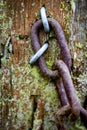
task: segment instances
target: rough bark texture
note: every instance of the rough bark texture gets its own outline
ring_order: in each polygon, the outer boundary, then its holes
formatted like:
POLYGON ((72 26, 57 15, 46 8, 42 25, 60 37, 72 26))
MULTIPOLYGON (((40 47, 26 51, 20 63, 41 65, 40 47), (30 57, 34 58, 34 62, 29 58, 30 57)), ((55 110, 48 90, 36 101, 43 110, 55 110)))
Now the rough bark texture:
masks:
MULTIPOLYGON (((48 78, 43 76, 40 71, 36 66, 31 67, 28 63, 29 59, 31 58, 34 53, 31 45, 30 32, 32 26, 37 19, 40 19, 40 9, 44 4, 46 7, 46 12, 48 17, 53 18, 59 22, 63 29, 71 52, 73 61, 72 72, 72 77, 77 94, 82 106, 87 90, 87 51, 86 52, 87 46, 87 4, 86 0, 76 0, 76 12, 74 15, 73 13, 71 5, 68 1, 68 3, 64 0, 7 0, 1 0, 0 17, 0 43, 6 44, 7 38, 8 40, 9 35, 12 35, 12 43, 14 47, 14 54, 8 54, 4 56, 1 60, 2 64, 0 71, 0 79, 1 77, 0 86, 0 97, 1 95, 0 104, 0 130, 27 130, 31 128, 32 116, 32 110, 33 106, 31 100, 31 95, 35 95, 36 98, 39 98, 44 101, 44 109, 43 126, 45 130, 57 129, 57 125, 56 125, 54 116, 57 111, 60 107, 60 102, 58 98, 55 86, 52 81, 48 78), (6 57, 10 57, 7 60, 6 57)), ((42 45, 50 36, 49 43, 50 43, 49 48, 44 56, 49 69, 52 69, 52 65, 56 58, 60 59, 59 55, 60 53, 59 47, 57 47, 55 33, 51 30, 49 36, 45 34, 44 30, 42 28, 40 35, 40 40, 42 45)), ((67 130, 78 130, 80 129, 85 130, 84 126, 79 120, 71 124, 68 119, 68 121, 64 120, 67 130)), ((34 130, 37 125, 41 123, 41 121, 37 116, 38 110, 35 115, 34 122, 34 126, 33 130, 34 130)), ((1 53, 1 47, 0 50, 1 53)))

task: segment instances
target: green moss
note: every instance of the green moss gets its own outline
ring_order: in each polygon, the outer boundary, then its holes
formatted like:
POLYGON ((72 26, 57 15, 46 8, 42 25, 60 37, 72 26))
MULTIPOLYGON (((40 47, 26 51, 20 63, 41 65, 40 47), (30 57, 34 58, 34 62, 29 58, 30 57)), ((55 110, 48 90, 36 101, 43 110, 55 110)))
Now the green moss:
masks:
MULTIPOLYGON (((33 110, 33 106, 31 100, 30 101, 31 95, 39 95, 38 98, 41 98, 44 102, 44 117, 43 121, 44 129, 47 130, 54 129, 56 130, 55 117, 55 113, 58 111, 60 103, 56 90, 54 83, 48 77, 44 77, 42 73, 39 68, 35 66, 37 65, 31 66, 27 63, 22 65, 21 67, 21 63, 10 65, 9 62, 9 58, 7 61, 4 57, 2 60, 2 64, 4 67, 4 71, 8 65, 8 70, 11 69, 12 71, 12 81, 12 85, 7 85, 8 90, 10 90, 10 91, 7 95, 5 90, 4 92, 3 90, 4 95, 3 96, 4 101, 2 103, 3 109, 3 111, 6 106, 5 100, 6 101, 10 104, 8 119, 10 119, 11 115, 13 117, 12 122, 13 127, 14 127, 19 130, 22 126, 27 130, 31 127, 32 116, 33 110)), ((53 31, 51 31, 51 33, 49 35, 50 39, 49 41, 50 43, 49 48, 45 54, 44 53, 45 60, 46 58, 46 63, 49 69, 52 69, 52 66, 56 58, 57 59, 58 58, 59 60, 59 51, 60 53, 59 46, 58 48, 56 43, 55 36, 55 35, 53 31)), ((70 30, 69 26, 70 24, 70 8, 65 2, 61 2, 61 10, 66 12, 66 14, 63 18, 65 26, 64 31, 68 40, 69 40, 70 30)), ((73 78, 74 81, 78 81, 79 84, 80 82, 80 86, 79 86, 76 84, 75 84, 77 88, 76 87, 77 93, 79 98, 84 97, 84 96, 86 93, 87 92, 82 89, 81 90, 82 85, 86 84, 87 76, 84 76, 82 73, 77 79, 77 76, 73 78), (83 90, 83 94, 82 92, 83 90)), ((84 128, 81 123, 77 121, 73 123, 67 121, 67 129, 72 130, 84 130, 84 128)), ((27 39, 27 44, 29 44, 28 52, 26 48, 26 56, 32 57, 30 56, 33 55, 33 51, 31 47, 30 36, 28 40, 27 39)), ((41 123, 42 121, 37 119, 37 117, 36 117, 35 117, 33 130, 37 127, 37 125, 41 123)), ((6 31, 8 27, 8 24, 3 24, 4 27, 3 28, 4 31, 3 35, 6 34, 6 31)), ((79 43, 75 46, 79 49, 83 48, 82 44, 80 43, 79 43)), ((9 70, 6 74, 7 74, 7 77, 11 77, 10 72, 9 70)), ((0 81, 0 85, 1 87, 3 83, 4 85, 4 81, 3 79, 1 83, 0 81)), ((84 54, 86 58, 87 56, 87 55, 85 51, 84 54)), ((16 39, 19 40, 19 36, 17 36, 16 39)), ((36 17, 38 16, 39 18, 38 14, 36 12, 36 17)), ((75 52, 75 56, 77 59, 77 55, 75 52)), ((32 3, 32 6, 34 6, 34 3, 32 3)), ((36 116, 36 112, 35 115, 36 116)))
POLYGON ((84 52, 84 55, 87 59, 87 52, 84 52))
POLYGON ((69 127, 69 130, 76 130, 74 129, 79 130, 85 130, 85 127, 83 126, 82 125, 80 121, 81 120, 77 120, 75 123, 71 123, 73 124, 69 127), (74 128, 73 126, 74 125, 74 128))
POLYGON ((47 61, 46 63, 48 67, 48 69, 51 69, 52 71, 52 66, 54 62, 52 61, 47 61))
POLYGON ((76 46, 77 48, 82 49, 83 48, 83 44, 79 42, 76 44, 76 46))
POLYGON ((65 26, 64 30, 67 41, 69 41, 70 32, 70 28, 71 16, 71 8, 70 4, 67 4, 64 0, 62 3, 61 1, 60 10, 63 12, 64 11, 66 15, 63 16, 63 22, 65 26))
POLYGON ((6 5, 5 1, 3 4, 3 1, 0 1, 0 8, 2 8, 6 6, 6 5))

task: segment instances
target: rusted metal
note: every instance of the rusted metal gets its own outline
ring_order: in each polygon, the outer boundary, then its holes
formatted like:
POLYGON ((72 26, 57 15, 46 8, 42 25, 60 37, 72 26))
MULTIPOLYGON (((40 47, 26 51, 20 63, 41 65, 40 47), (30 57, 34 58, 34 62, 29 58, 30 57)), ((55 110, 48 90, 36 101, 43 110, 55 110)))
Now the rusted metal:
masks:
POLYGON ((61 104, 61 106, 64 106, 69 104, 68 101, 64 87, 61 79, 60 79, 56 81, 55 86, 56 84, 56 89, 58 93, 58 96, 60 100, 61 104), (63 96, 62 97, 62 95, 63 95, 63 96))
MULTIPOLYGON (((61 53, 61 59, 64 61, 56 61, 55 64, 55 69, 57 69, 53 71, 48 69, 46 65, 45 59, 41 56, 38 60, 38 63, 40 68, 44 75, 49 77, 51 78, 55 78, 59 77, 63 78, 59 80, 59 83, 57 82, 56 88, 58 88, 59 94, 60 99, 63 106, 56 114, 56 118, 58 121, 58 129, 62 130, 66 130, 66 129, 63 122, 62 117, 66 115, 70 115, 71 119, 77 119, 80 114, 79 105, 79 103, 76 96, 75 91, 70 75, 69 71, 71 68, 72 63, 71 61, 71 57, 67 43, 63 32, 61 27, 56 20, 49 18, 48 19, 49 25, 52 27, 56 35, 57 41, 59 45, 61 53), (66 96, 61 96, 62 92, 64 95, 66 92, 66 96), (61 86, 65 88, 66 89, 60 89, 61 86)), ((31 39, 33 48, 36 54, 40 48, 40 41, 38 37, 39 36, 39 32, 42 27, 41 19, 33 25, 31 32, 31 39)))
POLYGON ((59 130, 66 130, 66 128, 64 124, 63 117, 69 115, 71 112, 70 106, 69 105, 65 105, 67 106, 62 107, 55 116, 57 121, 56 121, 58 125, 57 125, 59 130))
MULTIPOLYGON (((68 106, 67 103, 68 105, 69 103, 67 99, 64 87, 61 85, 59 87, 61 88, 57 89, 58 93, 61 97, 59 97, 61 102, 61 105, 64 106, 68 106), (61 93, 60 94, 60 92, 61 92, 61 93)), ((81 106, 79 107, 81 120, 83 122, 85 127, 87 128, 87 110, 86 110, 82 107, 81 106)), ((70 107, 67 107, 68 113, 64 114, 67 115, 71 114, 69 113, 71 112, 68 112, 71 110, 68 108, 70 107)), ((57 114, 56 116, 57 120, 59 116, 57 114)), ((59 85, 58 83, 57 87, 58 85, 59 85)), ((59 114, 59 111, 58 112, 59 114)), ((61 113, 62 113, 62 112, 61 111, 61 113)))
MULTIPOLYGON (((60 79, 58 80, 57 80, 55 84, 56 86, 56 88, 58 95, 59 98, 61 103, 61 107, 66 106, 68 107, 69 105, 68 101, 64 87, 61 79, 60 79)), ((56 114, 55 116, 57 120, 57 122, 59 122, 58 126, 57 124, 59 130, 66 130, 63 119, 62 120, 61 122, 61 116, 56 114), (56 117, 56 115, 57 115, 57 116, 56 117)), ((70 112, 70 109, 66 109, 68 110, 67 113, 68 114, 70 114, 71 110, 70 112)), ((62 116, 64 116, 63 114, 62 116)), ((58 112, 59 114, 59 111, 58 112)))
MULTIPOLYGON (((58 94, 61 104, 61 106, 68 106, 69 104, 66 94, 64 87, 61 80, 60 80, 56 82, 56 85, 58 94)), ((86 110, 82 107, 80 105, 79 109, 80 111, 80 115, 81 119, 87 129, 87 110, 86 110)), ((71 113, 66 113, 67 115, 71 113)), ((57 115, 56 118, 58 117, 57 115)), ((69 111, 68 110, 68 112, 69 112, 69 111)), ((59 113, 59 112, 58 111, 58 113, 59 113)))
MULTIPOLYGON (((52 27, 56 35, 57 41, 59 44, 60 49, 61 53, 61 56, 63 61, 56 61, 55 64, 55 69, 57 69, 53 71, 48 69, 46 65, 45 59, 41 56, 38 60, 38 63, 40 68, 45 76, 47 76, 53 78, 61 77, 63 79, 59 81, 59 86, 64 85, 64 87, 66 92, 67 98, 65 95, 62 99, 61 94, 62 92, 63 94, 63 90, 59 89, 59 94, 61 95, 59 95, 61 99, 62 105, 64 105, 58 112, 56 115, 56 117, 59 123, 58 124, 59 129, 65 129, 64 123, 62 122, 61 121, 61 115, 62 117, 66 115, 67 115, 67 114, 71 116, 71 118, 76 118, 74 119, 78 118, 79 114, 80 114, 79 107, 79 103, 76 96, 75 91, 70 75, 69 71, 71 68, 72 63, 71 61, 71 57, 67 43, 63 32, 61 27, 56 20, 49 18, 48 19, 49 25, 52 27), (65 97, 65 101, 63 102, 62 102, 64 99, 65 97), (74 99, 73 97, 74 95, 74 99), (68 102, 69 100, 69 104, 68 102)), ((31 39, 33 48, 36 54, 40 48, 40 41, 38 37, 39 36, 39 32, 42 27, 42 25, 41 20, 37 21, 33 26, 31 32, 31 39)))
POLYGON ((58 61, 55 62, 55 66, 56 66, 61 76, 64 86, 68 100, 72 111, 72 114, 74 114, 74 119, 76 117, 77 118, 78 117, 80 112, 79 113, 79 108, 80 106, 78 101, 76 95, 75 89, 73 85, 69 71, 66 65, 63 61, 58 60, 58 61))
MULTIPOLYGON (((49 18, 48 19, 49 25, 52 27, 55 33, 57 39, 57 43, 59 44, 61 51, 61 57, 62 59, 66 64, 70 69, 72 63, 71 61, 71 57, 70 52, 68 48, 68 47, 64 34, 60 25, 56 20, 49 18)), ((36 21, 32 27, 31 32, 31 39, 33 48, 35 53, 40 49, 40 42, 38 37, 40 29, 42 28, 42 22, 43 21, 39 20, 37 22, 36 21)), ((58 72, 57 70, 53 71, 48 69, 46 65, 45 59, 41 56, 38 61, 39 66, 44 75, 49 77, 54 78, 58 77, 58 72)))
MULTIPOLYGON (((83 108, 81 108, 79 104, 76 96, 74 87, 69 73, 70 68, 72 63, 71 62, 71 58, 70 54, 68 50, 69 50, 67 46, 67 43, 63 40, 65 40, 63 32, 60 31, 62 30, 60 26, 59 27, 56 21, 52 19, 48 19, 50 26, 52 26, 56 35, 57 39, 58 42, 59 40, 59 44, 61 49, 62 59, 65 62, 60 61, 56 61, 55 66, 57 67, 58 71, 57 73, 57 71, 52 71, 47 69, 44 58, 42 57, 40 57, 39 61, 38 59, 39 63, 39 66, 43 73, 47 76, 52 78, 58 76, 58 73, 59 71, 59 75, 61 75, 62 79, 61 81, 60 79, 58 83, 57 81, 57 85, 58 91, 62 106, 65 106, 61 108, 58 112, 58 114, 56 114, 58 120, 60 120, 60 117, 58 116, 62 115, 63 116, 72 113, 71 116, 73 118, 77 118, 79 115, 79 114, 84 116, 86 112, 83 108), (64 89, 60 89, 61 87, 61 86, 65 88, 65 91, 64 89), (57 29, 59 29, 60 32, 59 33, 57 29), (67 65, 69 67, 69 71, 67 67, 67 65), (65 96, 60 96, 63 94, 65 96), (66 62, 66 66, 65 64, 66 62), (63 79, 63 83, 62 82, 63 79), (54 26, 55 25, 57 26, 54 26), (73 114, 73 117, 72 116, 73 114)), ((39 29, 41 29, 42 25, 41 21, 40 20, 36 22, 32 28, 31 35, 32 44, 35 52, 37 52, 40 48, 38 36, 39 34, 39 29)), ((86 120, 86 117, 85 118, 86 120)), ((63 127, 63 124, 62 125, 63 127)))
MULTIPOLYGON (((56 35, 57 41, 59 45, 61 52, 61 59, 64 61, 59 60, 55 62, 55 69, 57 69, 53 71, 48 69, 46 65, 45 59, 44 59, 42 55, 38 60, 38 63, 40 68, 44 75, 50 77, 50 78, 54 78, 61 77, 56 83, 56 87, 58 92, 62 107, 56 114, 56 118, 58 121, 58 129, 62 130, 66 130, 62 119, 65 115, 70 117, 71 120, 74 120, 78 118, 79 116, 79 115, 83 118, 84 116, 84 122, 87 121, 87 113, 85 109, 81 107, 79 103, 75 92, 75 88, 74 88, 70 74, 71 66, 72 66, 71 57, 66 40, 63 32, 61 27, 57 22, 56 20, 49 18, 48 19, 49 25, 52 27, 56 35), (64 96, 61 96, 62 95, 64 96)), ((38 20, 33 26, 31 32, 31 39, 33 48, 35 52, 36 54, 40 48, 40 39, 38 38, 40 29, 42 28, 42 25, 41 20, 38 20)))

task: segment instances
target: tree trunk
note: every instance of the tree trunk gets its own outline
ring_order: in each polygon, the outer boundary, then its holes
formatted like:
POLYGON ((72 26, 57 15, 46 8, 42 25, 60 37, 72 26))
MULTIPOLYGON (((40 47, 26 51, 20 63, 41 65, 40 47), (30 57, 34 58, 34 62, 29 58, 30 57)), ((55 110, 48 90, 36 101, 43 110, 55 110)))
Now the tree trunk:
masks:
MULTIPOLYGON (((38 130, 39 124, 42 124, 44 130, 57 129, 55 118, 55 114, 60 107, 60 101, 57 94, 54 83, 48 77, 44 77, 38 66, 36 64, 32 66, 29 63, 30 58, 34 55, 34 52, 31 43, 30 34, 31 28, 36 21, 40 19, 40 8, 45 4, 47 17, 53 18, 59 22, 65 34, 72 57, 73 64, 72 69, 72 77, 79 101, 83 104, 87 90, 86 85, 87 87, 87 50, 86 52, 87 46, 87 15, 86 17, 87 9, 87 4, 86 0, 77 0, 75 4, 76 9, 74 13, 73 7, 71 3, 64 0, 24 0, 5 0, 3 3, 3 0, 1 2, 3 6, 2 7, 5 11, 5 16, 0 22, 3 27, 0 30, 1 36, 1 40, 5 46, 5 53, 3 58, 1 58, 1 66, 0 75, 1 79, 0 84, 0 94, 1 98, 0 103, 0 130, 28 130, 32 129, 34 130, 38 130), (7 40, 9 36, 11 36, 11 40, 13 47, 13 52, 11 53, 8 52, 8 48, 6 46, 7 40)), ((49 34, 45 34, 44 29, 41 29, 40 34, 40 41, 42 46, 49 38, 49 47, 47 51, 44 55, 47 64, 49 69, 52 69, 53 64, 56 59, 60 59, 60 50, 58 46, 57 48, 57 43, 55 35, 52 29, 51 29, 49 34)), ((67 130, 75 129, 78 130, 80 129, 80 126, 83 130, 85 129, 81 121, 79 119, 72 124, 70 121, 64 121, 67 128, 67 130)), ((2 10, 0 14, 2 15, 2 10)))

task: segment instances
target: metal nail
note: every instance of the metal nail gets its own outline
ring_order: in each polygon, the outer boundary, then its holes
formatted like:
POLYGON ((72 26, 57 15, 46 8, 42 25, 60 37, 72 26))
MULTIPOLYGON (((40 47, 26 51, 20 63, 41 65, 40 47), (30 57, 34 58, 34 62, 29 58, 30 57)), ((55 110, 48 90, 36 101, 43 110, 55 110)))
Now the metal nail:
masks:
POLYGON ((50 30, 49 24, 46 16, 46 11, 45 7, 42 7, 40 11, 42 21, 44 28, 45 32, 49 32, 50 30))
POLYGON ((30 60, 30 64, 31 64, 35 63, 42 54, 46 51, 48 47, 48 43, 46 42, 39 50, 30 60))

